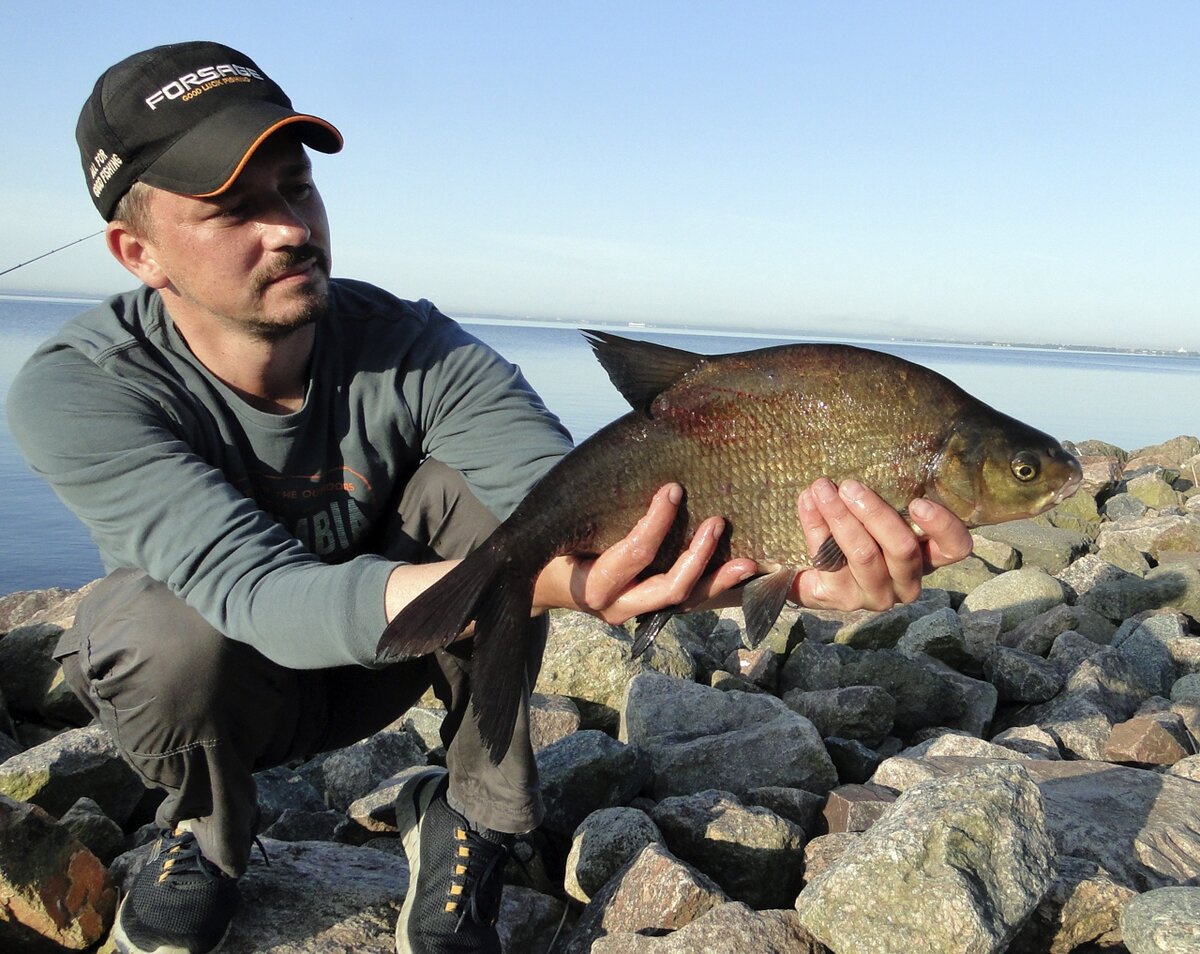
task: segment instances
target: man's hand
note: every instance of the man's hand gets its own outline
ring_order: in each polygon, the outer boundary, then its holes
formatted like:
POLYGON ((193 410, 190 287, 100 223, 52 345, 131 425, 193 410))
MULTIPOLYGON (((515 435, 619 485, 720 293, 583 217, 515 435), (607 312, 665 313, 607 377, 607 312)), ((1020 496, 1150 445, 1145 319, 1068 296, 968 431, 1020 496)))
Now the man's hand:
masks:
MULTIPOLYGON (((908 513, 925 537, 920 539, 900 514, 875 494, 854 481, 845 481, 840 490, 823 477, 800 496, 797 509, 811 553, 832 535, 846 555, 846 565, 835 572, 806 570, 798 575, 792 597, 802 605, 831 609, 886 609, 898 602, 912 601, 920 594, 921 576, 930 569, 960 560, 971 552, 971 537, 965 525, 945 508, 922 499, 911 501, 908 513)), ((754 560, 736 559, 724 563, 712 575, 703 575, 725 526, 718 516, 705 520, 669 571, 638 580, 654 558, 671 527, 683 492, 678 484, 669 484, 657 491, 646 514, 627 536, 591 560, 568 556, 556 558, 541 572, 535 590, 535 613, 553 607, 579 608, 615 625, 648 612, 677 605, 684 610, 738 604, 730 590, 756 573, 754 560)))
POLYGON ((972 539, 966 525, 946 508, 922 498, 911 501, 908 508, 910 520, 923 532, 919 537, 900 514, 876 494, 853 479, 845 481, 839 487, 823 477, 800 495, 798 511, 811 553, 832 535, 846 556, 846 565, 833 573, 809 569, 799 575, 794 594, 796 601, 808 607, 845 610, 863 608, 883 611, 898 602, 912 602, 920 593, 923 573, 962 559, 971 553, 972 539))
POLYGON ((557 557, 542 572, 535 587, 534 612, 558 606, 586 611, 616 626, 638 615, 677 605, 690 610, 712 600, 756 573, 754 560, 730 560, 709 576, 703 576, 724 530, 724 519, 715 516, 704 521, 669 570, 638 580, 639 575, 651 564, 671 528, 682 497, 682 488, 675 483, 666 485, 655 494, 647 512, 627 535, 595 558, 557 557))

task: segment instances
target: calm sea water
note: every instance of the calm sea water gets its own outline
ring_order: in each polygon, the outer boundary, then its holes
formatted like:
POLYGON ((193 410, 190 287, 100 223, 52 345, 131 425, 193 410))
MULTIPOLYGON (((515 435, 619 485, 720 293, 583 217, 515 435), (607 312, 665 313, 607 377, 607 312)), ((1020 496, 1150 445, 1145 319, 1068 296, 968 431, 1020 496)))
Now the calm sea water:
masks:
MULTIPOLYGON (((939 371, 982 400, 1063 440, 1100 439, 1131 450, 1183 434, 1200 435, 1200 358, 886 342, 864 342, 939 371)), ((17 590, 52 586, 77 587, 103 573, 96 551, 83 528, 41 481, 32 475, 11 442, 6 419, 0 427, 0 477, 7 492, 0 497, 0 595, 17 590)), ((470 330, 514 361, 578 440, 628 410, 580 335, 569 325, 465 319, 470 330)), ((0 398, 5 394, 14 375, 33 348, 88 303, 45 298, 22 300, 0 296, 0 398)), ((719 353, 808 339, 753 336, 730 332, 612 329, 697 352, 719 353)))

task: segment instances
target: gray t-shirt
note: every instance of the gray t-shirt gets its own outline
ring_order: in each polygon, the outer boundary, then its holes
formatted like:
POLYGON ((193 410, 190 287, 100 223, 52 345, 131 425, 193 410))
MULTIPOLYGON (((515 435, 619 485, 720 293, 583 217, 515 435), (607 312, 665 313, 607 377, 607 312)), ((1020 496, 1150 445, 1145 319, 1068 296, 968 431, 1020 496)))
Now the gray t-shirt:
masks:
POLYGON ((108 569, 136 566, 167 585, 227 636, 250 644, 278 663, 299 669, 371 662, 385 622, 383 591, 395 563, 366 551, 371 530, 393 510, 403 484, 427 455, 461 471, 480 500, 502 519, 570 446, 570 437, 513 366, 425 301, 406 302, 364 283, 332 281, 329 314, 319 322, 304 403, 297 412, 276 416, 251 407, 200 364, 179 336, 157 293, 145 287, 113 298, 70 322, 31 357, 10 387, 7 410, 12 433, 29 462, 88 528, 108 569))

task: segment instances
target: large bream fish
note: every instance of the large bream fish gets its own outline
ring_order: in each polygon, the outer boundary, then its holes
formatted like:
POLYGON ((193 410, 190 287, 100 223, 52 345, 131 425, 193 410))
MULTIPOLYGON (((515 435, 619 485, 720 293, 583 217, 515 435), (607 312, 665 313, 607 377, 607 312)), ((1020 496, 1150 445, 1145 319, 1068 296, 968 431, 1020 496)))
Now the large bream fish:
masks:
MULTIPOLYGON (((757 561, 759 574, 741 589, 749 642, 755 646, 775 622, 797 573, 806 568, 833 569, 844 560, 833 540, 810 556, 796 511, 797 495, 822 474, 837 482, 854 476, 901 511, 917 496, 940 502, 972 527, 1040 514, 1073 493, 1081 478, 1080 463, 1053 438, 991 408, 939 374, 889 354, 843 345, 797 344, 708 357, 599 332, 585 332, 600 362, 634 410, 599 431, 562 459, 493 534, 452 571, 410 603, 387 627, 377 647, 378 662, 416 657, 452 642, 474 621, 472 700, 482 737, 497 760, 509 743, 524 682, 524 649, 535 578, 550 560, 561 554, 596 555, 623 537, 644 514, 657 488, 676 481, 686 490, 679 516, 648 575, 670 567, 704 517, 723 516, 727 524, 713 563, 746 556, 757 561)), ((671 614, 668 610, 639 619, 634 648, 639 653, 671 614)))

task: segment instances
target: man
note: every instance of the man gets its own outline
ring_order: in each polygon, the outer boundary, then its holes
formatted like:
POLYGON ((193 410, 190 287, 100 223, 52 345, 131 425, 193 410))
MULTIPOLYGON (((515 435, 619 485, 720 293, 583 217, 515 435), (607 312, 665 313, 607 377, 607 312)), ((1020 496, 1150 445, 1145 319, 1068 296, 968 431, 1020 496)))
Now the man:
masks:
MULTIPOLYGON (((145 50, 105 71, 82 110, 76 133, 93 202, 107 221, 107 248, 143 285, 79 317, 37 351, 9 390, 10 425, 29 461, 88 526, 109 570, 58 647, 65 676, 147 785, 166 792, 156 816, 163 833, 119 909, 113 936, 121 952, 217 951, 227 933, 257 827, 254 771, 355 742, 390 723, 431 686, 446 705, 447 768, 417 774, 397 802, 412 877, 396 930, 398 952, 498 952, 499 871, 512 833, 533 829, 543 816, 524 700, 513 742, 496 766, 486 754, 470 713, 470 639, 420 660, 379 668, 374 647, 387 621, 479 542, 569 447, 569 437, 516 370, 427 303, 402 301, 364 283, 330 279, 329 228, 304 147, 337 153, 342 136, 323 119, 294 111, 282 90, 249 57, 216 43, 193 42, 145 50)), ((969 534, 945 509, 920 500, 909 511, 928 536, 922 544, 894 511, 863 487, 819 482, 799 500, 798 515, 813 541, 834 534, 850 562, 838 573, 802 573, 793 597, 809 605, 882 608, 918 595, 923 567, 959 559, 970 550, 969 534)), ((625 539, 593 560, 555 559, 536 580, 535 606, 580 608, 615 623, 664 606, 718 601, 753 568, 734 560, 705 575, 722 522, 711 518, 668 572, 640 579, 671 524, 681 489, 668 485, 625 539)), ((543 615, 527 666, 529 687, 535 681, 545 634, 543 615)))

